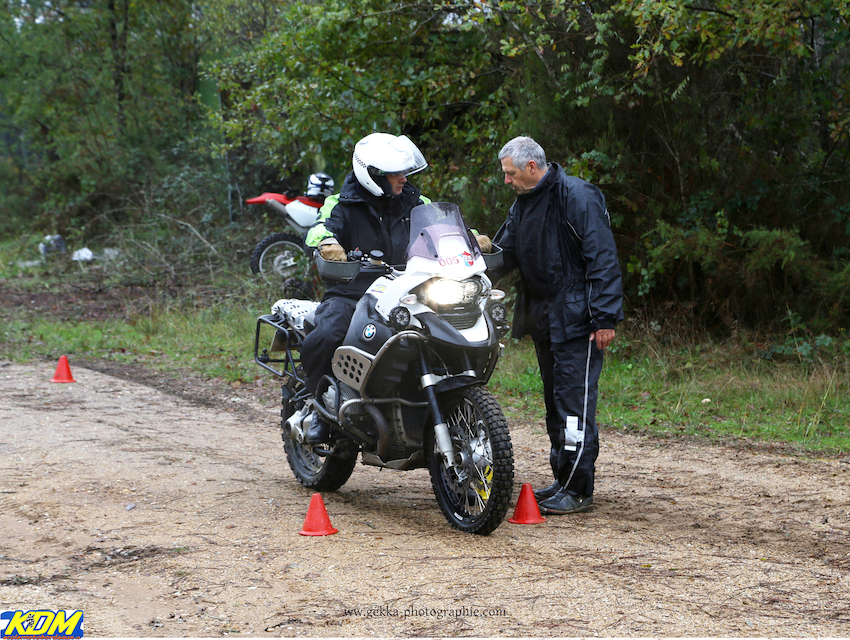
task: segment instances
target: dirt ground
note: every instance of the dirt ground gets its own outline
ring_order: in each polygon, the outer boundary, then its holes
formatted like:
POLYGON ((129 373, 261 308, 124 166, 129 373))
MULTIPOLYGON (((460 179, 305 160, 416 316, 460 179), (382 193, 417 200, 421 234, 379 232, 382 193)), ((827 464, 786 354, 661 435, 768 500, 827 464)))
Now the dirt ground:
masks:
MULTIPOLYGON (((552 516, 536 526, 505 523, 487 538, 451 530, 437 507, 426 471, 397 472, 359 465, 342 490, 322 495, 336 534, 320 537, 299 536, 313 493, 297 484, 287 467, 278 428, 277 392, 272 382, 238 389, 189 377, 175 378, 127 366, 108 371, 103 364, 70 361, 75 383, 51 384, 56 362, 27 366, 0 362, 0 602, 0 609, 83 609, 87 637, 194 637, 226 635, 344 637, 391 636, 847 636, 850 619, 850 460, 794 457, 767 451, 651 439, 603 430, 595 510, 574 516, 552 516)), ((549 484, 546 437, 541 424, 511 421, 516 467, 515 505, 522 483, 549 484)))

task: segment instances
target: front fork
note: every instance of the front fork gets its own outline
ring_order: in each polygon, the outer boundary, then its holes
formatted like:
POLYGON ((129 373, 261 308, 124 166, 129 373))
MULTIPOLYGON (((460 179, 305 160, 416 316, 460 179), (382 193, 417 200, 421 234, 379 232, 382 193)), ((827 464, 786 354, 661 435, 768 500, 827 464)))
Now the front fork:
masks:
POLYGON ((434 430, 436 444, 442 458, 443 464, 447 469, 455 466, 460 463, 458 456, 453 447, 448 426, 445 421, 437 397, 435 387, 438 380, 433 374, 424 353, 423 347, 419 344, 419 355, 421 376, 420 383, 425 394, 435 423, 434 430))

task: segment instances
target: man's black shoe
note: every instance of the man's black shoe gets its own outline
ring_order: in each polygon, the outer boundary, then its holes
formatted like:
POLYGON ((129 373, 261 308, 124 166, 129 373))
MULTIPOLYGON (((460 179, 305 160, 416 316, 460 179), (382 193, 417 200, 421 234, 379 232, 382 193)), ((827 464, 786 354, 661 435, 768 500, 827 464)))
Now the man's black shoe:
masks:
POLYGON ((561 490, 561 486, 558 481, 556 481, 548 487, 534 491, 534 495, 537 502, 548 499, 556 494, 561 490))
POLYGON ((317 444, 327 442, 330 437, 330 426, 323 420, 319 416, 317 412, 313 412, 312 419, 310 426, 305 434, 305 444, 317 444))
POLYGON ((553 496, 539 503, 539 507, 542 513, 555 515, 577 513, 585 511, 593 507, 594 501, 592 496, 577 496, 565 489, 560 491, 553 496))

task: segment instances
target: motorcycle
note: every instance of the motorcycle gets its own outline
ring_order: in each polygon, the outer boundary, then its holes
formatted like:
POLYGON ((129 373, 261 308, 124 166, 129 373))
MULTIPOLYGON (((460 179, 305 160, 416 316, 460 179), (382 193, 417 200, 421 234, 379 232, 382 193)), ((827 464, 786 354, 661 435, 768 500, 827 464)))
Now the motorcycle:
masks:
POLYGON ((331 282, 348 282, 362 273, 375 278, 356 306, 347 334, 332 358, 332 376, 324 376, 314 397, 305 388, 299 347, 311 328, 318 302, 287 299, 278 300, 267 315, 258 317, 254 339, 254 362, 282 379, 281 431, 288 466, 301 484, 315 491, 336 491, 350 478, 359 455, 363 464, 402 471, 427 467, 439 507, 453 528, 485 536, 501 525, 511 500, 513 488, 513 454, 507 421, 496 399, 486 387, 504 347, 499 340, 509 331, 503 292, 493 288, 485 270, 499 266, 501 248, 491 255, 482 255, 456 204, 430 203, 413 208, 406 266, 400 269, 384 263, 380 250, 365 256, 358 251, 348 252, 349 262, 331 262, 315 255, 320 275, 331 282), (314 410, 332 427, 328 443, 308 444, 305 438, 314 410))
POLYGON ((284 220, 296 233, 282 232, 272 234, 260 241, 252 251, 250 259, 250 270, 255 275, 260 275, 269 283, 282 285, 285 295, 305 299, 314 299, 318 297, 318 288, 314 282, 298 277, 304 272, 309 260, 303 240, 307 231, 318 217, 323 202, 307 196, 292 196, 284 194, 266 192, 259 196, 247 199, 246 204, 266 204, 274 211, 282 216, 284 220))

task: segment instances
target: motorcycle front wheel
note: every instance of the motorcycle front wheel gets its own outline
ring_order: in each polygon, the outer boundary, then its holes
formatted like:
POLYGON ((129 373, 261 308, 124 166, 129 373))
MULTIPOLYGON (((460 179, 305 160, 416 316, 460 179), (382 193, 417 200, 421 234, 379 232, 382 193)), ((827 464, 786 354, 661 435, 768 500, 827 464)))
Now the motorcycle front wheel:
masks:
POLYGON ((304 244, 298 236, 290 233, 276 233, 267 237, 257 244, 253 250, 250 261, 251 272, 255 275, 260 275, 269 283, 278 284, 287 279, 298 275, 299 269, 298 259, 304 255, 304 244))
POLYGON ((502 523, 512 498, 514 472, 512 447, 507 422, 499 405, 486 388, 477 385, 447 392, 441 397, 440 404, 458 460, 456 465, 446 469, 436 443, 433 429, 426 429, 424 444, 432 485, 441 510, 451 525, 462 531, 482 535, 489 535, 502 523))

